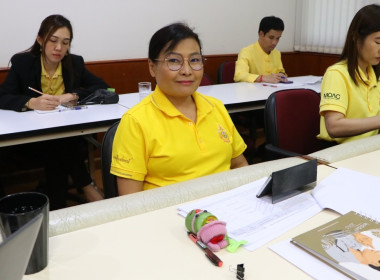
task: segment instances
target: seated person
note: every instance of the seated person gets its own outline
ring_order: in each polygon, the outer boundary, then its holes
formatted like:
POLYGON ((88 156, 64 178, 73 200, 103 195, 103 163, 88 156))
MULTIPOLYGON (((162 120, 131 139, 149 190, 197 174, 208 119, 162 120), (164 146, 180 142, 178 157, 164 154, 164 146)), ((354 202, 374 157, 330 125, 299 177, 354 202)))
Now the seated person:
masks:
POLYGON ((287 81, 285 71, 281 59, 281 53, 275 49, 281 37, 284 27, 283 21, 279 18, 273 16, 263 17, 260 23, 258 34, 259 36, 258 41, 253 44, 242 49, 239 53, 236 63, 234 79, 235 82, 248 82, 252 83, 256 82, 279 83, 277 82, 287 81))
MULTIPOLYGON (((0 109, 11 110, 19 112, 29 110, 52 110, 62 103, 75 101, 89 94, 95 90, 109 87, 105 82, 88 71, 85 67, 83 58, 69 52, 73 36, 72 26, 69 20, 60 15, 51 15, 43 20, 35 41, 31 48, 24 52, 16 54, 11 58, 11 66, 4 82, 0 87, 0 109), (35 89, 41 93, 29 89, 29 87, 35 89)), ((26 150, 31 156, 39 158, 44 162, 46 179, 47 193, 49 197, 51 210, 62 208, 66 206, 66 194, 70 176, 74 186, 83 190, 88 202, 104 199, 94 185, 84 161, 86 149, 85 143, 82 137, 69 137, 23 145, 22 149, 26 150)))
POLYGON ((371 136, 378 134, 380 126, 380 108, 379 104, 380 92, 380 85, 379 81, 380 71, 380 5, 369 5, 358 11, 351 23, 347 35, 345 44, 339 62, 329 67, 324 75, 321 87, 320 118, 320 133, 317 138, 336 143, 341 143, 371 136))
POLYGON ((247 161, 243 155, 246 145, 237 131, 227 111, 221 101, 214 98, 203 95, 196 91, 201 81, 203 74, 204 60, 201 49, 201 44, 197 34, 187 26, 181 23, 175 23, 162 28, 152 36, 149 46, 149 71, 156 80, 157 85, 154 92, 124 114, 116 132, 113 145, 111 169, 111 173, 117 176, 118 191, 119 195, 123 195, 167 185, 247 165, 247 161))

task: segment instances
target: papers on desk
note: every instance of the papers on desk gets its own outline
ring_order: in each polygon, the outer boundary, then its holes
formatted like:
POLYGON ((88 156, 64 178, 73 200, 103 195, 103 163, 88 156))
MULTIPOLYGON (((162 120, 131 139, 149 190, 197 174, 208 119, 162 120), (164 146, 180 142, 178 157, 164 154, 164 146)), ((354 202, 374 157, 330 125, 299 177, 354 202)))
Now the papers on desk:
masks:
POLYGON ((306 76, 290 77, 289 76, 288 80, 294 82, 289 84, 285 83, 278 83, 274 84, 270 83, 262 83, 263 86, 281 87, 286 88, 302 88, 318 84, 322 81, 323 76, 317 76, 310 75, 306 76))
POLYGON ((272 204, 271 200, 268 196, 261 198, 256 197, 257 192, 267 179, 263 179, 250 183, 226 192, 214 195, 193 203, 182 205, 178 208, 180 214, 185 217, 187 213, 194 209, 201 209, 206 210, 215 215, 218 219, 227 223, 227 232, 230 237, 236 240, 245 240, 249 243, 243 247, 251 251, 260 247, 311 217, 322 210, 309 193, 304 193, 275 204, 272 204))
POLYGON ((185 217, 187 213, 194 209, 208 210, 220 220, 227 222, 227 232, 230 237, 236 240, 245 240, 249 243, 243 247, 251 251, 260 247, 318 213, 324 208, 329 208, 343 214, 354 211, 376 219, 380 221, 380 178, 343 168, 339 168, 317 185, 311 193, 304 193, 275 204, 271 203, 270 197, 257 198, 256 195, 258 191, 268 178, 263 178, 259 180, 228 191, 211 196, 198 201, 182 205, 178 209, 180 214, 185 217))
POLYGON ((69 108, 61 106, 62 105, 57 106, 54 110, 35 110, 33 111, 39 114, 46 114, 60 112, 64 111, 69 110, 69 108))
POLYGON ((302 270, 309 275, 314 279, 321 280, 329 279, 340 280, 347 280, 351 279, 333 268, 325 263, 319 260, 304 250, 290 243, 290 238, 283 241, 270 246, 268 247, 276 253, 302 270))
MULTIPOLYGON (((326 178, 319 183, 317 187, 313 190, 313 195, 322 207, 333 209, 341 214, 345 214, 352 210, 368 216, 376 220, 380 219, 380 205, 379 201, 380 193, 380 177, 373 176, 343 168, 339 168, 326 178)), ((307 273, 315 279, 351 279, 331 267, 295 245, 290 243, 290 240, 286 240, 270 246, 271 251, 272 250, 307 273)))
POLYGON ((70 107, 59 105, 53 110, 35 110, 33 111, 39 114, 45 114, 61 112, 72 110, 79 110, 88 109, 88 106, 76 106, 70 107))

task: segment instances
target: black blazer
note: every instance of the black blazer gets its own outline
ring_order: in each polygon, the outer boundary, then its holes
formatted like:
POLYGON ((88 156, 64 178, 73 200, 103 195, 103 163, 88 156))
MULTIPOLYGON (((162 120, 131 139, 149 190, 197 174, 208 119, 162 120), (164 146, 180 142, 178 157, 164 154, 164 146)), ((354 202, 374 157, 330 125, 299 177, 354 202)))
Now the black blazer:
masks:
MULTIPOLYGON (((0 109, 4 109, 17 111, 21 111, 30 98, 39 96, 39 94, 27 88, 31 87, 41 91, 41 61, 40 57, 29 53, 21 53, 14 55, 11 59, 11 67, 4 82, 0 87, 0 109)), ((101 79, 97 77, 87 70, 85 67, 83 57, 71 54, 63 59, 72 59, 72 71, 71 71, 65 67, 65 63, 62 63, 62 72, 65 88, 65 92, 73 92, 78 94, 80 99, 88 95, 98 89, 103 89, 108 88, 108 85, 101 79)))

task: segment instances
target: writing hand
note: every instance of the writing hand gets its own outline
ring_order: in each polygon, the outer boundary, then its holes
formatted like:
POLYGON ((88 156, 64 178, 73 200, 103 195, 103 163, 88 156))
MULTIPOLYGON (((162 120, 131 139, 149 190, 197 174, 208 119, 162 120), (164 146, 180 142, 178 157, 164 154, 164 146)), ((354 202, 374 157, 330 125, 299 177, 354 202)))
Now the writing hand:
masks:
POLYGON ((31 109, 38 110, 54 110, 59 104, 60 106, 60 100, 58 96, 54 96, 46 94, 42 94, 42 95, 36 98, 31 98, 28 103, 28 107, 31 109))

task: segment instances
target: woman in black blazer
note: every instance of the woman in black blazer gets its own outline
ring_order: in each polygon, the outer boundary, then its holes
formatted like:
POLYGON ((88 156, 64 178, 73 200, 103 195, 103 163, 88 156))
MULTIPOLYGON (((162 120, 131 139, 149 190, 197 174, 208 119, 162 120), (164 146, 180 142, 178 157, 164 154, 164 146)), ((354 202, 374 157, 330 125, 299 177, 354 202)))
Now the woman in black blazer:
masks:
MULTIPOLYGON (((0 109, 19 111, 34 110, 52 110, 62 103, 79 100, 97 89, 109 87, 105 82, 88 71, 85 67, 83 57, 71 54, 69 50, 73 36, 71 22, 61 15, 51 15, 42 22, 35 42, 31 48, 24 52, 14 55, 11 59, 11 67, 5 81, 0 87, 0 109), (38 93, 28 88, 33 88, 45 94, 38 93)), ((83 189, 86 198, 89 202, 102 199, 102 195, 94 185, 85 164, 85 141, 80 137, 71 137, 46 141, 28 145, 22 149, 30 150, 34 156, 38 155, 44 160, 45 166, 47 193, 50 199, 51 210, 66 207, 66 194, 70 176, 75 186, 83 189)))

